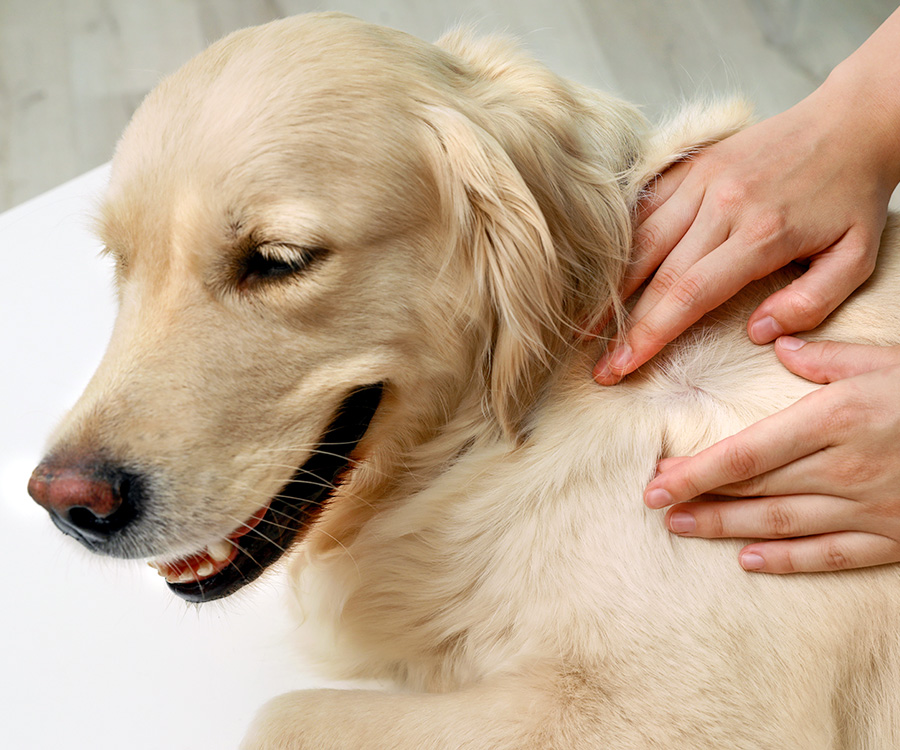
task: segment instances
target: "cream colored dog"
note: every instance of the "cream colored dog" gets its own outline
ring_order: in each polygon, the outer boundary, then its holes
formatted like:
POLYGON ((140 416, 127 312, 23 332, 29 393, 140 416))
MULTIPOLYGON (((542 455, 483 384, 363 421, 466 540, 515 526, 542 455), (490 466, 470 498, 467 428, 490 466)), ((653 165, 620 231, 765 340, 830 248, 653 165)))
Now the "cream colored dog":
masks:
MULTIPOLYGON (((107 354, 81 399, 60 427, 29 488, 62 529, 102 554, 153 559, 176 593, 195 602, 225 596, 253 579, 295 541, 294 583, 336 677, 393 680, 402 692, 313 690, 286 694, 264 706, 245 739, 245 749, 790 748, 900 748, 900 576, 896 567, 785 578, 744 573, 734 561, 739 542, 673 538, 640 498, 660 456, 689 454, 793 402, 814 387, 783 370, 770 348, 751 345, 743 329, 747 314, 790 273, 758 284, 696 326, 622 385, 601 390, 589 376, 602 345, 578 334, 623 312, 616 295, 628 262, 632 209, 644 186, 669 164, 743 126, 742 105, 696 107, 653 130, 631 106, 558 78, 502 40, 449 35, 436 46, 341 15, 312 15, 238 32, 216 44, 158 87, 141 106, 119 144, 99 228, 117 267, 120 312, 107 354)), ((897 226, 891 225, 874 278, 822 330, 822 336, 879 343, 900 342, 900 279, 897 226)))

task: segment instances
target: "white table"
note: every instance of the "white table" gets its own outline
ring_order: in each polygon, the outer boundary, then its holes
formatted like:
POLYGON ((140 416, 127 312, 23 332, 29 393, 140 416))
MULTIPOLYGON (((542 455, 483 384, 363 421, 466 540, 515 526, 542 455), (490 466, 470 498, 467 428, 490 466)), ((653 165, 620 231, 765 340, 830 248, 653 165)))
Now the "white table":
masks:
POLYGON ((222 602, 195 607, 175 598, 151 569, 139 563, 108 560, 92 555, 54 528, 45 512, 26 496, 27 478, 41 454, 45 438, 65 409, 76 399, 103 353, 114 316, 110 263, 98 257, 99 245, 90 232, 90 212, 109 175, 103 166, 0 216, 0 268, 2 272, 0 356, 0 559, 3 592, 0 619, 0 743, 14 750, 227 750, 235 747, 254 710, 272 695, 312 684, 311 672, 288 645, 293 622, 284 614, 287 586, 277 572, 269 574, 259 585, 222 602))

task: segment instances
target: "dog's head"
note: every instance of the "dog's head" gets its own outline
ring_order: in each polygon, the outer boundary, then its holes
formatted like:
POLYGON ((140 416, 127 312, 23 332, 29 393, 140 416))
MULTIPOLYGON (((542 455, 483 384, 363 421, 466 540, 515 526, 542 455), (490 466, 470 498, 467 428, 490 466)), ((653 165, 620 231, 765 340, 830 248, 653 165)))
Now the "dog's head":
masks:
MULTIPOLYGON (((638 148, 641 119, 626 105, 577 91, 502 42, 450 37, 441 48, 341 15, 300 17, 238 32, 210 48, 149 94, 118 145, 98 228, 116 267, 119 312, 108 351, 84 394, 56 432, 47 455, 32 477, 30 490, 62 530, 96 551, 117 556, 154 558, 175 592, 198 601, 227 595, 258 575, 317 517, 348 466, 383 488, 401 459, 374 465, 377 454, 397 456, 437 435, 464 407, 484 415, 485 429, 519 440, 555 362, 582 328, 611 312, 629 241, 627 172, 638 148)), ((372 502, 356 491, 341 493, 336 502, 372 502)))

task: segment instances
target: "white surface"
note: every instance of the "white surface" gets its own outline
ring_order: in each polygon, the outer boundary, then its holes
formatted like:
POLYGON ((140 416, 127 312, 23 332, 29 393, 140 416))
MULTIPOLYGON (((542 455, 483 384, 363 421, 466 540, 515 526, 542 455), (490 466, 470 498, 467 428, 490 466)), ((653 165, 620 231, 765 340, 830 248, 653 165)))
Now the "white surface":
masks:
POLYGON ((137 563, 96 558, 53 527, 46 513, 26 496, 27 479, 55 422, 78 395, 103 353, 114 315, 110 265, 98 257, 99 244, 90 234, 91 210, 108 177, 104 166, 1 215, 0 230, 3 276, 0 387, 0 559, 4 573, 0 640, 0 745, 17 750, 225 750, 235 747, 254 711, 271 695, 310 685, 310 676, 293 660, 287 643, 292 625, 280 605, 287 588, 277 570, 249 592, 200 608, 179 601, 149 567, 137 563))

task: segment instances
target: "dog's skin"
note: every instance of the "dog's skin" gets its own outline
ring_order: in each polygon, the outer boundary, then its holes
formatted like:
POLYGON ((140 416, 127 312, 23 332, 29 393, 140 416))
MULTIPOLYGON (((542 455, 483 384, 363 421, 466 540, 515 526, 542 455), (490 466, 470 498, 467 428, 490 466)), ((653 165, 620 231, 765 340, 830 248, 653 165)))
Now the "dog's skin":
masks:
MULTIPOLYGON (((338 14, 294 18, 231 34, 187 65, 146 98, 118 146, 99 228, 117 267, 120 312, 108 351, 85 393, 57 431, 30 488, 64 529, 101 553, 155 559, 181 595, 200 600, 229 593, 260 572, 236 558, 222 572, 207 545, 239 549, 279 527, 277 520, 239 537, 275 495, 333 479, 309 468, 311 456, 339 452, 330 442, 352 444, 350 468, 325 504, 314 497, 292 523, 302 538, 291 570, 317 647, 339 677, 395 680, 404 692, 312 690, 285 694, 263 707, 244 741, 244 748, 409 748, 702 748, 900 748, 900 574, 895 566, 788 578, 745 574, 734 561, 740 542, 673 538, 640 499, 660 457, 694 452, 791 403, 815 387, 783 370, 770 348, 751 345, 743 326, 755 303, 791 278, 791 270, 757 284, 704 320, 618 387, 599 389, 589 375, 603 344, 577 333, 623 313, 615 294, 626 271, 633 208, 646 184, 672 162, 743 127, 748 114, 739 103, 692 108, 656 130, 627 104, 561 80, 501 40, 449 35, 436 46, 338 14), (362 410, 378 407, 361 441, 325 433, 348 394, 376 384, 362 410)), ((813 336, 878 343, 900 342, 900 238, 891 219, 873 278, 813 336)))

